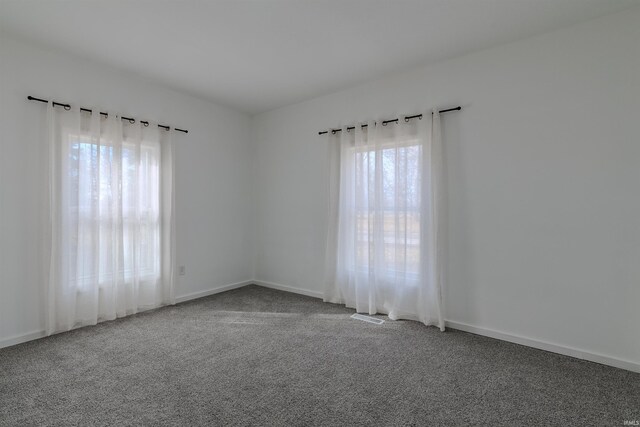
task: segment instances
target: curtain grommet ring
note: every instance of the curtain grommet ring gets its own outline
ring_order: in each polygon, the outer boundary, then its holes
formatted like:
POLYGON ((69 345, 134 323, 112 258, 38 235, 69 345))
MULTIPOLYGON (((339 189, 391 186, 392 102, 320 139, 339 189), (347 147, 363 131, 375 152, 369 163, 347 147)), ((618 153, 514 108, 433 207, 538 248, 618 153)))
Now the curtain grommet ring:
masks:
POLYGON ((135 120, 131 118, 129 119, 128 120, 130 124, 134 124, 135 122, 135 120))
POLYGON ((382 126, 387 126, 387 122, 383 121, 382 124, 382 126))
POLYGON ((71 106, 67 104, 63 106, 64 110, 69 111, 71 108, 71 106))
POLYGON ((409 121, 409 120, 406 116, 404 119, 405 123, 408 123, 409 121))
POLYGON ((336 131, 335 130, 331 130, 331 134, 334 135, 335 135, 336 131))
POLYGON ((149 123, 147 122, 140 122, 146 127, 150 126, 149 125, 149 123))

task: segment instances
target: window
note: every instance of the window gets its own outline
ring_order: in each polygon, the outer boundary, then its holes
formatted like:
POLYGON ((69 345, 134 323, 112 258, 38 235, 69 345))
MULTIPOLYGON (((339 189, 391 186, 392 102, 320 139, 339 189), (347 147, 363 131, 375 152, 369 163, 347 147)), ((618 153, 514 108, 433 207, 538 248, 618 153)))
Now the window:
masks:
POLYGON ((118 147, 110 141, 85 134, 67 133, 68 149, 68 179, 65 193, 69 218, 69 279, 79 291, 92 288, 95 284, 103 286, 119 280, 125 283, 158 281, 160 273, 160 147, 157 141, 142 140, 137 144, 125 138, 118 147))
POLYGON ((45 193, 48 223, 46 252, 48 271, 46 287, 46 331, 50 334, 121 317, 143 310, 174 302, 175 264, 175 221, 173 217, 174 202, 173 153, 171 132, 160 131, 157 125, 133 120, 123 120, 115 114, 91 114, 76 107, 56 108, 50 102, 47 112, 46 150, 48 169, 45 193))
POLYGON ((392 320, 400 318, 417 320, 444 328, 440 307, 441 260, 438 234, 440 213, 441 149, 438 111, 421 115, 423 119, 409 118, 392 123, 368 122, 366 126, 356 126, 328 133, 329 165, 329 197, 330 203, 326 252, 325 301, 341 303, 365 313, 387 313, 392 320))
POLYGON ((415 140, 389 144, 376 150, 366 146, 354 148, 353 161, 355 207, 354 211, 356 242, 356 267, 362 271, 369 270, 378 255, 377 262, 382 265, 384 274, 391 277, 402 275, 415 278, 419 274, 420 258, 420 164, 421 148, 415 140))

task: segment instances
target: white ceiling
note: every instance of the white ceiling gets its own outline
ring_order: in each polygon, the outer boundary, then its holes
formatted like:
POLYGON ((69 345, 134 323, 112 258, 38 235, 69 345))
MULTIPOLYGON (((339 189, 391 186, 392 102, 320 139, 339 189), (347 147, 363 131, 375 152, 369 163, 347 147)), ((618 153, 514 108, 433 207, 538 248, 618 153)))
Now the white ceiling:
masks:
POLYGON ((251 113, 256 113, 327 93, 395 71, 493 46, 565 26, 639 4, 636 0, 276 0, 249 1, 235 0, 173 0, 108 0, 97 1, 75 0, 0 0, 0 28, 4 31, 150 77, 177 89, 251 113))

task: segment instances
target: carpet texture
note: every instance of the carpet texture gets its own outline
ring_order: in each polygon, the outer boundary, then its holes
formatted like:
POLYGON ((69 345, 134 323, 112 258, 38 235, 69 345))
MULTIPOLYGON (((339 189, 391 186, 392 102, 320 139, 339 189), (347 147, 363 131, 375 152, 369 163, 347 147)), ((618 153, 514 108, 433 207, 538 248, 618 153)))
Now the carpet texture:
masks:
POLYGON ((307 297, 254 286, 247 287, 85 328, 0 350, 0 425, 79 425, 222 425, 425 426, 543 426, 548 425, 621 426, 626 421, 640 420, 640 374, 453 330, 442 333, 435 328, 409 321, 387 321, 381 326, 350 319, 353 310, 307 297))

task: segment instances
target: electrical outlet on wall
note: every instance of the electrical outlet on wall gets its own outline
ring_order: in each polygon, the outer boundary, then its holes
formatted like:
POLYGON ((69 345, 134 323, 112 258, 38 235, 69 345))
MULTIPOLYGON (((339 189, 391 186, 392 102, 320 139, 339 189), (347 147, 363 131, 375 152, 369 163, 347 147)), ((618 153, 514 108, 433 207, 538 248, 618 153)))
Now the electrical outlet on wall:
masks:
POLYGON ((186 268, 183 264, 182 266, 179 266, 179 275, 184 276, 186 273, 186 268))

